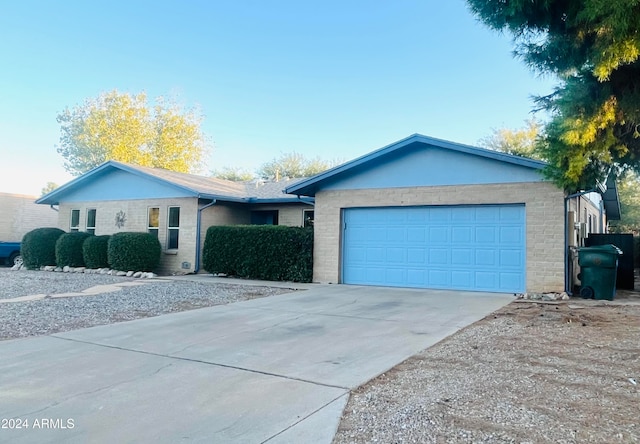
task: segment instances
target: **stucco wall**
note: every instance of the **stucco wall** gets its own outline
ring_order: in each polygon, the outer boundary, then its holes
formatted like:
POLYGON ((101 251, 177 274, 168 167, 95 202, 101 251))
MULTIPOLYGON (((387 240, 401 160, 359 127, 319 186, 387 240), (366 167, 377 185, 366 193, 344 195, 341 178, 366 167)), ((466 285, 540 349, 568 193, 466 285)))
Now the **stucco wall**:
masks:
POLYGON ((314 282, 331 283, 340 283, 341 217, 341 210, 345 208, 389 206, 501 204, 524 203, 526 215, 526 242, 527 246, 526 261, 526 286, 528 292, 560 291, 564 290, 564 192, 548 182, 530 182, 524 183, 399 188, 321 191, 316 194, 315 215, 314 282))
POLYGON ((96 209, 96 235, 103 235, 121 232, 147 232, 148 224, 148 207, 160 207, 158 238, 162 247, 161 261, 158 272, 164 274, 170 274, 176 272, 192 272, 195 266, 197 198, 174 198, 172 199, 154 199, 136 200, 84 202, 62 203, 59 208, 58 227, 68 232, 70 228, 71 209, 80 209, 80 231, 86 231, 87 209, 96 209), (167 251, 167 236, 168 208, 174 206, 180 207, 179 249, 172 251, 167 251), (115 223, 115 215, 122 210, 126 216, 126 221, 124 227, 118 228, 115 223), (186 270, 181 267, 182 262, 188 262, 190 266, 186 270))
POLYGON ((40 205, 34 203, 37 197, 16 194, 0 193, 0 241, 11 242, 20 242, 26 233, 36 228, 57 226, 58 218, 58 213, 48 205, 40 205))

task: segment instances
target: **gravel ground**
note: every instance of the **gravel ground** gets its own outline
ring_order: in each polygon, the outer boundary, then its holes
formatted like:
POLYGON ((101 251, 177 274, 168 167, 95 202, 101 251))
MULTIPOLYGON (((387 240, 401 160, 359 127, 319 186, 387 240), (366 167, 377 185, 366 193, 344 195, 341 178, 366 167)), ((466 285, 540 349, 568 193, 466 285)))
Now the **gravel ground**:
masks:
POLYGON ((182 281, 138 279, 92 274, 58 273, 38 271, 12 271, 6 268, 0 268, 0 299, 11 299, 16 297, 39 294, 53 295, 70 292, 79 292, 94 286, 130 282, 143 282, 143 285, 124 287, 119 291, 94 295, 64 298, 47 298, 36 301, 0 303, 0 340, 41 335, 118 322, 246 300, 285 293, 291 290, 278 288, 225 284, 217 284, 182 281))
POLYGON ((614 306, 597 301, 572 302, 560 304, 514 303, 406 361, 353 392, 346 408, 334 443, 639 443, 640 437, 640 305, 614 306))

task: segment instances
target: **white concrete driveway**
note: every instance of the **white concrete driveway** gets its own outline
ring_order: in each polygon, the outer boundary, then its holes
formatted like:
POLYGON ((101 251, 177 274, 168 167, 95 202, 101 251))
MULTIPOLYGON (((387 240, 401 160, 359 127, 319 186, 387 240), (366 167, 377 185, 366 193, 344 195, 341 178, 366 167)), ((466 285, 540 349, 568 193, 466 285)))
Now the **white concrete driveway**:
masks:
POLYGON ((350 390, 513 300, 511 295, 368 287, 317 285, 306 291, 41 337, 0 342, 0 442, 31 443, 175 443, 180 442, 261 443, 331 443, 350 390), (18 424, 27 426, 16 430, 18 424))

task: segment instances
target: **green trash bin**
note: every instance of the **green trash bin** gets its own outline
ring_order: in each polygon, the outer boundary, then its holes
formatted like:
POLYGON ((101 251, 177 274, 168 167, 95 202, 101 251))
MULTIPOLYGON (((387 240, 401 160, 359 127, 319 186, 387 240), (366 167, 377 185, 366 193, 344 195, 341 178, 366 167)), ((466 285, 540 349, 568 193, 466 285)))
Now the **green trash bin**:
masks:
POLYGON ((580 294, 582 298, 605 300, 613 300, 616 289, 616 280, 618 260, 618 256, 622 254, 622 251, 614 245, 603 245, 601 246, 584 247, 578 249, 578 254, 579 264, 581 269, 580 274, 581 285, 580 294))

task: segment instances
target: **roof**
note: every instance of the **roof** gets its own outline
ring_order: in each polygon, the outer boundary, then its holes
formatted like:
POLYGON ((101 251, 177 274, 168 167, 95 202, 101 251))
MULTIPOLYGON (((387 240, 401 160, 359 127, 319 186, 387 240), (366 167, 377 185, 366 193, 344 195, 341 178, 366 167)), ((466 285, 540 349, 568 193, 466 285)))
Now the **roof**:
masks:
POLYGON ((465 153, 539 170, 543 169, 547 164, 541 161, 508 154, 502 152, 456 143, 419 134, 415 134, 367 154, 306 179, 301 180, 294 184, 290 185, 285 189, 285 193, 309 196, 315 196, 316 191, 324 184, 348 175, 374 161, 404 149, 409 149, 419 144, 465 153))
POLYGON ((187 194, 195 197, 233 202, 252 203, 276 203, 297 202, 301 200, 298 196, 284 193, 284 188, 297 183, 300 179, 293 179, 274 182, 251 181, 247 182, 237 182, 221 179, 171 171, 165 169, 139 166, 110 160, 84 174, 38 199, 35 203, 56 205, 69 193, 113 170, 120 170, 176 188, 187 194))

